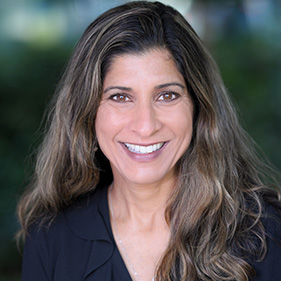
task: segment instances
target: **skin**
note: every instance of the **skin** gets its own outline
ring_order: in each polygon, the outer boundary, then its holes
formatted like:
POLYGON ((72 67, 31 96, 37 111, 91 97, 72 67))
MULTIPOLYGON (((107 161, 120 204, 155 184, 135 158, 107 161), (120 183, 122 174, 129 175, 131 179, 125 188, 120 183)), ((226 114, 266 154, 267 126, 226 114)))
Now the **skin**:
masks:
MULTIPOLYGON (((193 105, 189 96, 185 82, 169 52, 164 49, 152 49, 143 54, 131 54, 119 56, 115 58, 105 77, 103 88, 103 96, 96 117, 96 132, 99 144, 101 149, 110 162, 114 179, 111 197, 118 231, 128 255, 141 280, 151 280, 153 276, 158 261, 166 249, 169 238, 169 229, 164 216, 167 201, 176 185, 176 164, 190 144, 192 133, 193 105)), ((121 248, 119 250, 132 276, 132 271, 121 248)), ((113 232, 116 237, 116 230, 113 226, 113 232)))

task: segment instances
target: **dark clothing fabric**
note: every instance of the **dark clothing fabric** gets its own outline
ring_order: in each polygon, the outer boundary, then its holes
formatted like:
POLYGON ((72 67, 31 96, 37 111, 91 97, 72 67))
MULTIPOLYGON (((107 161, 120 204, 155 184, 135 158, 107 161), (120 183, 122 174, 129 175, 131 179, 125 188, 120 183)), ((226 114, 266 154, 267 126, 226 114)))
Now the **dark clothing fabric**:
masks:
POLYGON ((85 198, 75 205, 67 209, 55 219, 51 227, 45 229, 36 227, 31 230, 31 235, 26 239, 23 261, 22 281, 78 281, 82 280, 93 281, 132 281, 115 243, 110 225, 109 212, 107 197, 107 188, 99 188, 92 195, 85 198))
MULTIPOLYGON (((107 198, 107 188, 98 188, 95 192, 79 201, 78 203, 66 209, 60 214, 56 218, 49 228, 33 226, 26 241, 24 252, 22 277, 22 281, 78 281, 82 280, 93 281, 132 281, 116 245, 113 236, 110 224, 108 203, 107 198)), ((281 281, 281 246, 277 243, 276 239, 281 240, 281 226, 273 219, 267 217, 265 227, 272 238, 268 238, 268 251, 265 259, 259 263, 254 263, 257 275, 251 281, 281 281)), ((270 207, 270 213, 275 213, 274 208, 270 207)))

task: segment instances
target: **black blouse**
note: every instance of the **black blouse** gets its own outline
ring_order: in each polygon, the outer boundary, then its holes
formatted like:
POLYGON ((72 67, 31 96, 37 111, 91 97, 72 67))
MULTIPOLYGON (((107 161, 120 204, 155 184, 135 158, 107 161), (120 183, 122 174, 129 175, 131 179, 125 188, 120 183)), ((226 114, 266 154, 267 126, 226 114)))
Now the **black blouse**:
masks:
MULTIPOLYGON (((112 232, 109 216, 109 210, 107 198, 107 188, 98 188, 95 192, 62 212, 49 227, 39 227, 33 226, 27 239, 25 244, 22 273, 22 281, 78 281, 82 280, 93 281, 132 281, 127 269, 115 243, 112 232)), ((253 264, 256 271, 256 277, 250 281, 281 281, 281 226, 273 219, 268 218, 265 223, 266 230, 273 237, 268 239, 268 251, 266 257, 262 262, 253 264)), ((281 220, 279 215, 279 224, 281 220)))

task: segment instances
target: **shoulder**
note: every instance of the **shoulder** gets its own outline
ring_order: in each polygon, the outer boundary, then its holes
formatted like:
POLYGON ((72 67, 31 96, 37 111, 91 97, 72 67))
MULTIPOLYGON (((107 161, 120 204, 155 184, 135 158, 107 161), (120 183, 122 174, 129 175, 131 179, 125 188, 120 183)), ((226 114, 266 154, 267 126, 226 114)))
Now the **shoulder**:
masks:
POLYGON ((93 250, 93 240, 97 239, 101 237, 105 240, 109 235, 106 229, 103 217, 104 216, 101 212, 105 203, 101 200, 106 200, 106 191, 102 190, 97 190, 92 193, 79 199, 76 203, 62 210, 50 224, 46 223, 42 224, 39 220, 30 227, 30 231, 25 243, 23 262, 23 280, 80 280, 81 275, 84 271, 92 251, 96 252, 96 248, 93 250), (71 279, 69 274, 71 272, 71 279))
POLYGON ((264 207, 262 219, 261 219, 264 226, 266 238, 267 248, 266 254, 263 260, 254 262, 253 265, 256 273, 256 277, 250 280, 257 281, 265 281, 267 280, 276 281, 280 280, 281 272, 280 259, 281 261, 281 211, 278 206, 265 202, 264 207))
POLYGON ((265 232, 268 239, 273 239, 278 241, 276 242, 280 242, 280 247, 281 245, 281 210, 279 206, 271 203, 266 202, 265 201, 264 206, 263 214, 261 219, 263 223, 265 228, 265 232))
MULTIPOLYGON (((60 213, 50 225, 47 223, 43 224, 39 222, 34 223, 31 227, 25 242, 22 269, 22 281, 41 280, 43 281, 48 280, 60 280, 53 277, 62 274, 61 268, 67 271, 69 270, 69 265, 73 265, 77 264, 77 273, 82 270, 79 265, 79 261, 83 260, 83 254, 88 252, 86 251, 90 246, 90 241, 84 241, 76 236, 70 229, 64 217, 63 213, 60 213)), ((64 277, 67 277, 64 272, 63 271, 64 277)), ((68 279, 59 279, 63 281, 68 279)))
POLYGON ((100 209, 106 209, 106 192, 106 188, 99 188, 88 194, 81 197, 75 202, 71 205, 65 208, 58 213, 52 221, 48 220, 43 222, 39 219, 30 227, 29 232, 27 239, 37 240, 44 239, 54 240, 57 241, 61 237, 65 239, 67 235, 69 238, 73 235, 79 237, 79 233, 87 232, 91 225, 95 224, 97 217, 101 215, 100 209))

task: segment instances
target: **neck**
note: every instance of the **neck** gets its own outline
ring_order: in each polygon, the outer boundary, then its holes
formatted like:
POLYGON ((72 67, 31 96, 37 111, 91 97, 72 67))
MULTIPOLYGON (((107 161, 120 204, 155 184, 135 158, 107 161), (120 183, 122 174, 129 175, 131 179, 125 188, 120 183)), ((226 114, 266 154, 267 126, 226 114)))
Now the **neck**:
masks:
MULTIPOLYGON (((113 191, 115 190, 115 194, 118 193, 117 187, 112 184, 109 189, 109 202, 110 212, 113 234, 117 243, 118 248, 131 275, 133 280, 150 280, 155 281, 155 269, 168 244, 170 233, 169 228, 164 219, 163 210, 157 212, 155 208, 151 207, 148 212, 143 206, 140 206, 140 202, 144 202, 151 201, 151 197, 142 194, 136 193, 139 196, 131 196, 131 198, 139 203, 135 204, 130 204, 131 200, 125 200, 126 204, 121 209, 119 203, 119 208, 113 207, 112 200, 113 191), (150 218, 145 223, 143 217, 141 222, 135 219, 136 214, 145 214, 146 220, 150 214, 150 218), (115 215, 115 210, 120 214, 120 210, 127 210, 131 210, 124 219, 124 213, 120 215, 115 215), (147 266, 147 260, 151 261, 147 266), (157 214, 162 214, 162 216, 157 216, 157 214)), ((124 198, 122 192, 120 198, 124 198)))
POLYGON ((128 184, 115 180, 112 187, 111 195, 114 207, 117 220, 127 221, 131 221, 142 226, 147 225, 151 227, 154 225, 165 221, 164 217, 167 202, 171 195, 175 186, 175 182, 176 181, 172 180, 163 184, 145 185, 147 186, 128 184))

